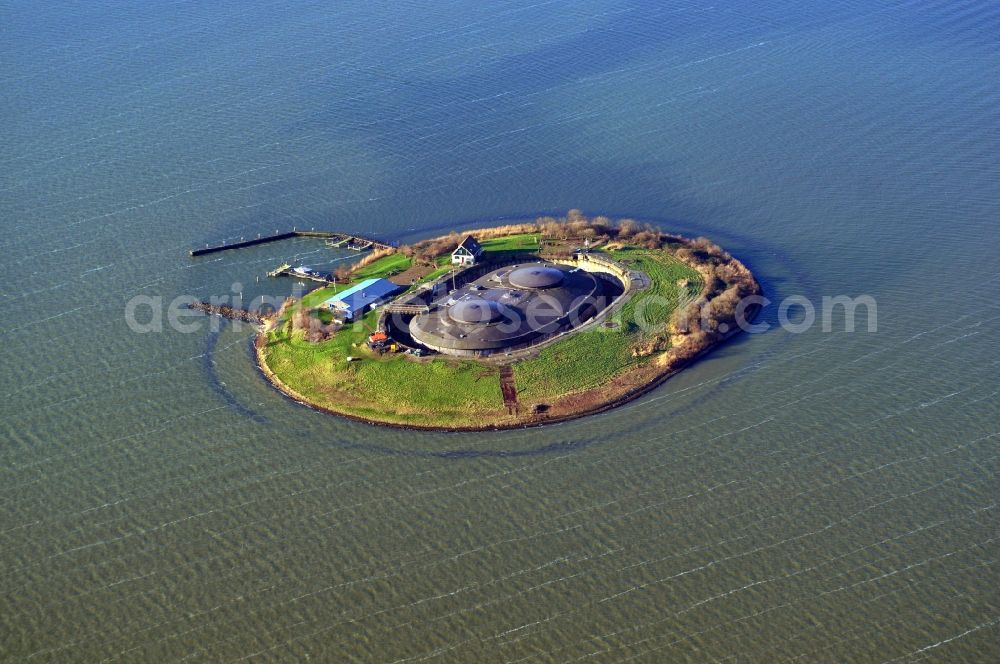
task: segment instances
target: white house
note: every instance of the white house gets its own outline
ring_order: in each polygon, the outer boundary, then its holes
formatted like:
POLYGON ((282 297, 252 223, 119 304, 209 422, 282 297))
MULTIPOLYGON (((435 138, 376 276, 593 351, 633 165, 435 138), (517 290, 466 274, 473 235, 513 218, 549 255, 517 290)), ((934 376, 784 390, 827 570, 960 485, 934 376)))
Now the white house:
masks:
POLYGON ((473 236, 470 235, 465 238, 451 254, 451 263, 454 265, 469 266, 474 265, 476 261, 480 258, 483 252, 483 248, 480 244, 473 236))

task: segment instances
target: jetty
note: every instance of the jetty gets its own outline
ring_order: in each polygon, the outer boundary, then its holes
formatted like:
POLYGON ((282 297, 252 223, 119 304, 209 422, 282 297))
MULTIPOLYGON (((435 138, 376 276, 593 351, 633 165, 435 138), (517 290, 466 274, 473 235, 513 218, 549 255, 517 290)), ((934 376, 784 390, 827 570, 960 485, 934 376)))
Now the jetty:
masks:
POLYGON ((360 252, 370 250, 373 246, 373 242, 369 241, 358 241, 355 239, 351 239, 346 246, 346 247, 351 250, 360 252))
POLYGON ((265 318, 259 312, 236 308, 224 305, 217 305, 202 301, 189 304, 188 308, 199 311, 211 315, 217 315, 228 319, 260 324, 265 323, 265 318))
POLYGON ((267 277, 273 277, 282 276, 286 274, 290 270, 292 266, 286 263, 279 266, 273 270, 267 272, 267 277))
POLYGON ((266 273, 268 277, 290 276, 296 278, 303 279, 325 284, 335 283, 335 279, 330 273, 322 272, 305 267, 293 267, 287 263, 281 265, 274 269, 266 273))
POLYGON ((247 240, 242 238, 237 242, 228 243, 224 241, 220 244, 214 245, 207 244, 202 248, 191 249, 189 253, 192 257, 201 256, 229 250, 243 248, 299 237, 319 238, 326 240, 326 245, 333 247, 344 247, 357 251, 364 251, 370 249, 392 249, 394 245, 376 239, 352 233, 333 231, 318 231, 314 230, 302 231, 293 229, 292 231, 278 232, 271 235, 259 235, 255 238, 247 240))

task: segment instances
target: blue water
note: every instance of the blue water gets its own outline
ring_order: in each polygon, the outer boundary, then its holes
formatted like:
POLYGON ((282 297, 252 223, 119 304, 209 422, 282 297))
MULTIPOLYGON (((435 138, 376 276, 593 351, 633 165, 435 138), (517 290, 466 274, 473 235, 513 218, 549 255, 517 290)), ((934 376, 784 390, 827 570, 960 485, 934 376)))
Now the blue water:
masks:
MULTIPOLYGON (((441 660, 446 661, 986 661, 998 658, 997 532, 1000 330, 1000 5, 994 2, 698 3, 599 0, 477 3, 437 3, 5 3, 0 6, 0 312, 0 502, 0 657, 13 661, 441 660), (324 416, 285 400, 258 377, 247 351, 250 329, 136 334, 125 323, 125 304, 135 296, 284 295, 295 284, 262 276, 284 260, 333 267, 348 256, 303 239, 192 260, 189 248, 289 228, 335 228, 400 240, 569 209, 654 221, 668 230, 710 236, 753 267, 770 298, 871 295, 878 302, 878 330, 782 332, 743 336, 642 400, 609 413, 546 429, 468 436, 380 430, 324 416)), ((776 304, 762 318, 777 323, 776 304)))

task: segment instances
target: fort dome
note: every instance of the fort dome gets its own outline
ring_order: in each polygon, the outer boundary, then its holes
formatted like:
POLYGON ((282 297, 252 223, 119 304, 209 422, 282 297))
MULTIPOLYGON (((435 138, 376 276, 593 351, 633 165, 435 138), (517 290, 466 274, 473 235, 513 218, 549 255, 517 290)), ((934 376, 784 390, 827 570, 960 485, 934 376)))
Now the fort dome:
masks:
POLYGON ((564 273, 557 268, 545 266, 532 266, 513 270, 508 276, 509 283, 517 288, 534 289, 542 289, 551 288, 561 284, 564 279, 564 273))
POLYGON ((429 311, 418 313, 407 324, 409 343, 415 342, 430 350, 458 356, 483 356, 529 346, 572 328, 592 318, 623 292, 624 284, 613 278, 605 278, 581 269, 559 264, 538 261, 500 267, 463 284, 445 296, 429 302, 429 311))
POLYGON ((502 308, 497 302, 480 298, 468 298, 457 302, 448 308, 448 317, 456 322, 464 324, 484 324, 494 322, 502 318, 502 308))

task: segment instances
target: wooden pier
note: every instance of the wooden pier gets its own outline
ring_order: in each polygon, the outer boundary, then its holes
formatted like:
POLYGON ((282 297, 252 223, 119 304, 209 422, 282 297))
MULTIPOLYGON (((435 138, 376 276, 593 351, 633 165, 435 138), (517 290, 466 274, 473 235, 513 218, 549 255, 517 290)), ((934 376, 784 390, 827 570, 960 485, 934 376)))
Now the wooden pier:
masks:
POLYGON ((298 271, 289 264, 283 264, 266 273, 268 277, 289 276, 294 278, 308 280, 324 284, 336 283, 334 278, 326 274, 313 271, 307 273, 298 271))
POLYGON ((211 254, 232 249, 244 248, 297 237, 325 238, 327 246, 344 247, 358 251, 363 251, 369 249, 390 249, 394 248, 391 244, 367 237, 351 233, 332 231, 319 231, 311 230, 307 231, 293 230, 265 236, 261 235, 249 240, 242 239, 238 242, 207 245, 203 248, 192 249, 188 252, 193 257, 211 254))

